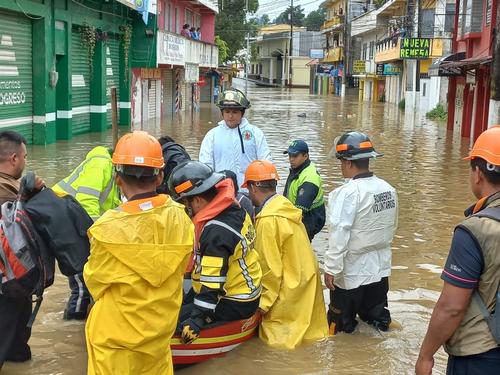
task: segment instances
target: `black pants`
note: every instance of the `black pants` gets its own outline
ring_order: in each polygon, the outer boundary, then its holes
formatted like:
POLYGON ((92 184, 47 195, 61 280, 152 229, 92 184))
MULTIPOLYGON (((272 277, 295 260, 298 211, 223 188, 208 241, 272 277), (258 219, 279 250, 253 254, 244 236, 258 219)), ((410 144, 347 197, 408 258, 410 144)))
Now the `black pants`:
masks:
POLYGON ((336 287, 330 294, 330 305, 328 313, 328 319, 329 325, 335 322, 335 333, 341 332, 345 332, 349 333, 353 332, 358 323, 356 319, 357 314, 364 321, 372 325, 381 330, 386 331, 391 323, 390 313, 388 309, 387 296, 389 286, 387 277, 378 282, 361 286, 355 289, 347 290, 336 287))
POLYGON ((0 369, 6 360, 21 362, 31 359, 31 353, 30 348, 27 344, 31 334, 31 329, 26 326, 30 318, 32 310, 32 303, 30 298, 10 298, 0 295, 0 369))
POLYGON ((487 352, 475 355, 467 356, 450 356, 448 362, 446 375, 496 375, 500 374, 500 348, 496 348, 487 352))
POLYGON ((91 297, 89 292, 84 282, 82 274, 79 274, 68 277, 69 285, 71 292, 66 308, 64 312, 64 319, 70 320, 71 319, 77 319, 82 320, 86 318, 87 312, 88 307, 91 301, 91 297))
MULTIPOLYGON (((240 302, 224 299, 220 299, 213 314, 208 317, 210 321, 210 325, 213 325, 218 322, 224 322, 240 320, 249 318, 255 314, 259 306, 260 297, 256 300, 247 302, 240 302)), ((192 288, 185 296, 183 302, 179 316, 179 324, 190 317, 195 306, 193 302, 195 294, 192 288)))

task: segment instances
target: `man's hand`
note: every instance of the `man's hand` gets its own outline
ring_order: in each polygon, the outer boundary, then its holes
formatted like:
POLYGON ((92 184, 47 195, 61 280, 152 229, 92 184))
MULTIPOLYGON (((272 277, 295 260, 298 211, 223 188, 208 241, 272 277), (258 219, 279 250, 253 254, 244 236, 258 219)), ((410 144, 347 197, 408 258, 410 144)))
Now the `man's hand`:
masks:
POLYGON ((415 371, 416 375, 431 375, 432 373, 432 369, 434 365, 434 359, 433 357, 427 358, 425 358, 420 355, 419 356, 415 367, 415 371))
POLYGON ((324 275, 324 279, 326 287, 331 290, 333 290, 335 289, 334 282, 334 276, 326 273, 324 275))
POLYGON ((37 176, 35 178, 35 184, 34 186, 35 190, 40 191, 45 187, 45 182, 41 177, 37 176))
POLYGON ((189 344, 191 343, 199 337, 201 329, 201 325, 199 324, 194 320, 190 318, 188 318, 188 319, 181 323, 181 341, 185 344, 189 344))

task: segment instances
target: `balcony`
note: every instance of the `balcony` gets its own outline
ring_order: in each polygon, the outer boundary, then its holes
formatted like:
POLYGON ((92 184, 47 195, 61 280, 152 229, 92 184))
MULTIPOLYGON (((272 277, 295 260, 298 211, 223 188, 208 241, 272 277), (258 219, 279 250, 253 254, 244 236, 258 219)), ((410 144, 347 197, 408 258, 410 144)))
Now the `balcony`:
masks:
POLYGON ((332 47, 325 51, 325 57, 321 61, 325 63, 342 61, 343 59, 343 47, 332 47))
POLYGON ((177 34, 172 33, 165 31, 158 31, 157 52, 157 65, 172 65, 185 66, 186 63, 198 65, 200 67, 218 67, 218 48, 214 45, 207 43, 186 38, 177 34))
MULTIPOLYGON (((377 43, 376 51, 375 56, 375 62, 377 63, 390 62, 388 61, 400 60, 401 37, 389 37, 377 43)), ((443 43, 442 39, 431 39, 431 43, 429 51, 429 59, 434 58, 441 57, 443 53, 443 43)))
POLYGON ((325 32, 331 31, 340 28, 344 23, 344 16, 342 15, 340 16, 335 16, 331 19, 324 22, 320 29, 320 31, 325 32))

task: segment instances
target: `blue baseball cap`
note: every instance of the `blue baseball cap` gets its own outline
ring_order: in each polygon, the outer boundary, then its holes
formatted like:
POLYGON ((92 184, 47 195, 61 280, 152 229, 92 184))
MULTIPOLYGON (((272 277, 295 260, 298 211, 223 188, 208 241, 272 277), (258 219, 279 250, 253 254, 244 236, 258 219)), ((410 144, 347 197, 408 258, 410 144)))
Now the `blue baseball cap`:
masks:
POLYGON ((282 153, 285 154, 296 155, 300 153, 309 153, 309 149, 307 143, 303 140, 293 140, 289 145, 288 149, 282 153))

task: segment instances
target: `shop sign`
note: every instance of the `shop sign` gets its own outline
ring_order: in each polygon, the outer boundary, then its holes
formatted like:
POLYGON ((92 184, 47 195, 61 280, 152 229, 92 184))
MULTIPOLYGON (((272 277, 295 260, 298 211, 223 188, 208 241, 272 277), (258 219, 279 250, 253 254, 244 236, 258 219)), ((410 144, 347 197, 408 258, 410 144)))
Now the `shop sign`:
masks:
POLYGON ((206 85, 206 80, 204 76, 201 76, 199 81, 197 82, 198 86, 202 87, 206 85))
POLYGON ((364 60, 354 60, 353 65, 353 73, 358 74, 365 74, 366 72, 366 61, 364 60))
MULTIPOLYGON (((0 106, 7 105, 14 105, 26 103, 26 95, 20 79, 19 78, 19 65, 0 65, 0 106)), ((5 61, 16 61, 16 52, 12 50, 6 50, 1 52, 3 52, 5 61)), ((13 46, 12 40, 12 36, 8 35, 1 35, 1 42, 2 46, 13 46)))
POLYGON ((402 69, 401 66, 396 65, 392 64, 382 64, 384 65, 383 70, 383 75, 399 75, 402 73, 402 69))
POLYGON ((312 59, 320 59, 324 58, 324 50, 322 49, 315 49, 311 48, 309 57, 312 59))
POLYGON ((376 75, 381 76, 385 75, 384 74, 384 64, 376 64, 376 75))
POLYGON ((428 59, 430 55, 430 51, 432 39, 428 38, 402 38, 400 45, 400 59, 428 59))
POLYGON ((141 78, 146 79, 152 79, 157 80, 161 79, 161 69, 155 68, 141 68, 141 78))
POLYGON ((185 82, 190 83, 195 83, 199 81, 199 68, 197 64, 187 63, 185 65, 185 82))
POLYGON ((162 64, 177 65, 184 66, 185 62, 185 47, 185 39, 182 37, 174 34, 163 32, 158 32, 158 50, 157 52, 158 64, 162 64))
POLYGON ((317 74, 330 74, 331 70, 333 70, 333 66, 332 65, 328 65, 320 64, 318 65, 317 66, 317 74))

